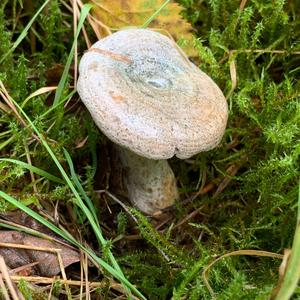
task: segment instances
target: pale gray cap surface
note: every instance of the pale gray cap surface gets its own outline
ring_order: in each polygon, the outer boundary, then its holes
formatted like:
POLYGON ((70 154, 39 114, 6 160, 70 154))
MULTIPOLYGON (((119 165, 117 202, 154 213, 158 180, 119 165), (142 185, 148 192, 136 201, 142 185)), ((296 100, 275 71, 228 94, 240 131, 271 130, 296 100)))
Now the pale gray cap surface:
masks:
POLYGON ((187 158, 200 152, 212 149, 220 142, 226 126, 228 113, 226 100, 221 91, 212 79, 187 60, 170 39, 163 35, 150 30, 140 29, 130 29, 117 32, 97 42, 82 57, 79 69, 80 74, 77 87, 80 97, 87 107, 98 127, 114 142, 127 148, 144 157, 155 159, 166 159, 175 155, 180 158, 187 158))

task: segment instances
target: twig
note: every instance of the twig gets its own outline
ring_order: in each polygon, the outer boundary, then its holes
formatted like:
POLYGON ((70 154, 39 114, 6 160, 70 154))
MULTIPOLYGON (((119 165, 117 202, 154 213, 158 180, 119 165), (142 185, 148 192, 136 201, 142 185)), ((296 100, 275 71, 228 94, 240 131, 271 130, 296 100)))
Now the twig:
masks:
POLYGON ((129 214, 136 223, 138 223, 137 219, 135 217, 129 210, 125 204, 123 203, 116 197, 112 194, 106 190, 105 189, 105 194, 107 194, 110 198, 116 202, 129 214))
POLYGON ((204 206, 201 206, 186 216, 173 227, 173 229, 174 229, 181 226, 182 225, 192 218, 194 217, 199 213, 200 213, 204 206))

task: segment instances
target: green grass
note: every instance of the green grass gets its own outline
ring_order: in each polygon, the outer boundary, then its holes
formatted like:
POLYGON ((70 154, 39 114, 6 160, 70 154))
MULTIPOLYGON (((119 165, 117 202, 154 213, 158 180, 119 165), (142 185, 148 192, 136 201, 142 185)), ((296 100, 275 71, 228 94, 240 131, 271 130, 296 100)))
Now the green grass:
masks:
MULTIPOLYGON (((86 49, 81 29, 84 23, 90 39, 96 41, 92 30, 84 20, 88 12, 87 6, 82 10, 75 39, 72 28, 73 16, 60 0, 44 1, 27 1, 2 1, 0 5, 0 78, 2 84, 0 98, 0 210, 11 208, 6 201, 22 209, 87 253, 98 267, 97 271, 91 268, 91 280, 104 282, 113 277, 125 286, 124 292, 141 293, 148 299, 211 299, 211 292, 218 299, 265 299, 278 292, 276 300, 287 299, 295 292, 295 299, 299 298, 298 278, 299 252, 299 210, 300 101, 299 85, 300 67, 300 23, 299 19, 300 1, 265 0, 261 1, 203 0, 179 0, 185 9, 183 14, 195 29, 196 38, 194 44, 199 53, 199 58, 194 58, 195 63, 213 78, 227 96, 230 109, 228 125, 223 141, 215 150, 195 156, 190 161, 170 160, 180 186, 181 200, 169 214, 170 219, 157 230, 159 222, 146 217, 134 209, 125 210, 107 195, 96 191, 105 189, 112 177, 108 166, 110 153, 106 140, 97 129, 74 90, 72 72, 76 40, 80 56, 86 49), (81 232, 81 237, 88 242, 88 246, 78 242, 79 236, 73 236, 43 219, 26 205, 34 203, 43 203, 44 199, 58 206, 59 214, 81 232), (260 250, 282 255, 285 248, 293 248, 284 278, 278 278, 281 259, 259 256, 260 250), (202 274, 209 265, 208 276, 210 291, 202 274), (14 105, 15 113, 3 98, 6 88, 9 102, 14 105), (68 213, 67 207, 71 207, 77 222, 68 213)), ((116 295, 109 287, 97 291, 100 298, 113 299, 116 295)), ((79 290, 72 287, 72 293, 78 296, 79 290)), ((23 291, 28 291, 23 283, 23 291)))

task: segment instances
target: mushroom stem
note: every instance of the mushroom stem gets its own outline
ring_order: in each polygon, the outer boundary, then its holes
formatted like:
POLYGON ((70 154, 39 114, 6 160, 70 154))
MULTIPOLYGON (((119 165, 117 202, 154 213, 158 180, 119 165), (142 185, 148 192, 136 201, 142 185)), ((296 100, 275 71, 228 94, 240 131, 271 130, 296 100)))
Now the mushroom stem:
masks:
POLYGON ((143 212, 149 214, 153 214, 158 211, 167 207, 171 206, 178 197, 178 193, 175 176, 167 161, 168 160, 155 160, 142 157, 122 147, 117 146, 117 150, 122 164, 122 168, 124 172, 123 179, 130 201, 143 212))

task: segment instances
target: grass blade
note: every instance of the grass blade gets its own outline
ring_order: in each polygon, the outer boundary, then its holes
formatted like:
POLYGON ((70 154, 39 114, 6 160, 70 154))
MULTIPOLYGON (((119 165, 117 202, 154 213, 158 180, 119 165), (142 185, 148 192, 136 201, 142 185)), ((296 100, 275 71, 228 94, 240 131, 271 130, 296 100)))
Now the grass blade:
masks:
POLYGON ((64 103, 73 96, 76 92, 75 88, 74 90, 67 95, 64 99, 60 101, 55 105, 51 106, 47 111, 43 113, 40 117, 42 119, 52 111, 56 109, 59 106, 64 103))
POLYGON ((121 282, 126 286, 128 286, 128 282, 134 289, 130 288, 134 293, 145 299, 139 291, 131 284, 128 281, 125 277, 121 269, 113 255, 108 247, 107 248, 108 243, 103 236, 97 222, 94 220, 94 216, 82 200, 79 194, 71 180, 58 160, 42 134, 40 133, 31 120, 20 106, 15 100, 10 97, 10 101, 14 103, 14 104, 25 118, 31 127, 36 133, 39 138, 59 170, 66 183, 74 195, 76 200, 76 203, 81 209, 86 216, 95 234, 103 247, 107 249, 109 257, 113 266, 114 266, 113 270, 114 270, 118 273, 118 277, 114 278, 122 278, 121 282))
POLYGON ((64 70, 59 83, 56 91, 54 100, 53 105, 56 105, 59 101, 63 92, 67 78, 69 71, 74 55, 76 43, 77 40, 82 27, 87 16, 92 6, 91 4, 85 4, 82 8, 79 20, 77 29, 72 46, 71 50, 68 57, 64 70))
POLYGON ((61 229, 57 227, 42 217, 37 213, 26 206, 14 198, 0 190, 0 197, 4 199, 14 206, 20 209, 38 221, 42 224, 46 226, 54 232, 68 241, 72 244, 83 250, 85 252, 99 265, 103 267, 104 269, 121 282, 128 288, 137 294, 142 299, 146 299, 124 276, 99 257, 91 250, 85 247, 74 239, 72 236, 61 229))
POLYGON ((31 165, 22 161, 13 159, 5 158, 1 158, 0 161, 4 161, 13 163, 22 167, 23 168, 28 169, 28 170, 33 172, 50 180, 57 183, 64 184, 65 182, 61 179, 60 178, 49 173, 41 169, 31 165))
POLYGON ((88 207, 92 213, 96 222, 98 223, 99 228, 100 228, 97 217, 96 213, 95 208, 90 198, 88 197, 79 181, 77 174, 75 172, 74 166, 70 155, 66 149, 63 149, 65 157, 68 163, 71 175, 71 179, 72 179, 79 192, 86 202, 86 203, 88 207))
POLYGON ((26 36, 30 28, 34 22, 37 17, 49 2, 51 0, 46 0, 29 22, 23 30, 17 39, 14 43, 11 49, 1 58, 0 63, 0 64, 13 52, 26 36))
MULTIPOLYGON (((79 181, 77 174, 75 172, 74 166, 71 157, 67 151, 68 150, 64 149, 64 154, 69 165, 70 170, 71 174, 71 177, 79 192, 86 202, 88 207, 92 213, 97 224, 100 232, 97 236, 100 246, 103 245, 103 241, 101 241, 101 237, 99 240, 99 236, 103 234, 102 233, 101 229, 94 206, 91 200, 87 195, 79 181)), ((119 266, 111 252, 109 250, 108 255, 115 269, 122 273, 122 271, 119 266)))
POLYGON ((15 137, 13 134, 11 137, 7 139, 3 142, 0 144, 0 151, 13 141, 15 137))
POLYGON ((150 17, 150 19, 149 17, 141 27, 142 28, 147 28, 149 25, 160 13, 167 5, 170 1, 171 0, 166 0, 150 17))
POLYGON ((0 191, 0 197, 4 199, 14 206, 20 209, 30 216, 38 221, 42 224, 46 226, 50 229, 57 234, 61 236, 66 240, 74 244, 75 239, 71 238, 70 239, 70 235, 65 235, 63 231, 45 219, 37 213, 11 196, 2 191, 0 191))

